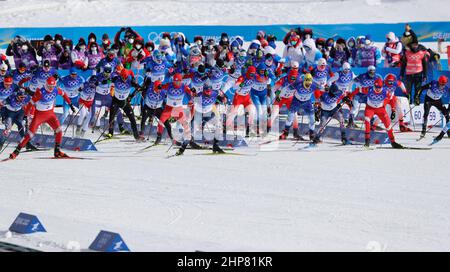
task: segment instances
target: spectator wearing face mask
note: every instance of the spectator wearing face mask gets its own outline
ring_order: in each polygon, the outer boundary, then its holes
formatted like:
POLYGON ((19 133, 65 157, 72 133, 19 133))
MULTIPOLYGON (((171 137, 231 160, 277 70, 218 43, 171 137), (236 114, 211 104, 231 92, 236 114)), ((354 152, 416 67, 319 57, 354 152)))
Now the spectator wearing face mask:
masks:
POLYGON ((401 63, 401 55, 403 51, 403 46, 402 44, 393 32, 389 32, 386 36, 387 41, 386 42, 382 51, 383 56, 385 59, 384 63, 384 67, 400 67, 401 63))
POLYGON ((59 64, 58 63, 58 57, 62 50, 62 48, 55 45, 55 41, 53 39, 51 35, 46 35, 44 38, 44 42, 42 46, 38 48, 37 55, 39 56, 43 59, 47 59, 51 61, 50 62, 51 67, 57 69, 59 64))
POLYGON ((293 62, 297 62, 300 66, 301 67, 303 67, 305 63, 305 51, 302 45, 302 42, 300 38, 301 37, 296 34, 292 34, 288 40, 288 45, 284 47, 283 57, 286 61, 285 60, 285 65, 286 69, 291 67, 293 62))
POLYGON ((346 42, 348 50, 349 50, 350 54, 351 54, 349 60, 348 58, 348 63, 353 67, 355 67, 355 61, 356 57, 357 49, 356 39, 353 37, 349 37, 346 42))
POLYGON ((70 40, 64 40, 62 43, 62 51, 59 56, 58 64, 59 69, 67 70, 71 68, 72 66, 71 54, 72 50, 72 41, 70 40))
POLYGON ((373 45, 372 39, 370 35, 366 35, 364 39, 362 40, 364 44, 361 48, 358 49, 356 58, 355 62, 358 67, 366 67, 373 66, 377 67, 381 62, 381 53, 379 49, 373 45))
POLYGON ((133 49, 135 38, 139 37, 143 38, 135 31, 129 27, 125 28, 121 28, 116 34, 114 38, 114 42, 119 48, 118 57, 120 58, 128 56, 129 52, 133 49), (124 32, 124 39, 121 39, 120 35, 121 37, 122 32, 124 32))
POLYGON ((313 39, 309 38, 305 39, 303 43, 303 47, 305 52, 305 66, 304 68, 308 70, 310 66, 311 67, 315 66, 318 62, 318 60, 322 58, 322 53, 316 47, 315 42, 313 39))
POLYGON ((132 68, 141 69, 140 64, 142 60, 149 56, 150 56, 150 52, 144 47, 144 41, 142 38, 138 37, 134 42, 134 46, 132 50, 130 52, 126 59, 125 66, 125 68, 129 69, 132 68))
POLYGON ((77 44, 74 49, 71 53, 71 58, 73 66, 78 69, 87 70, 88 66, 88 59, 86 49, 86 43, 84 39, 80 38, 77 44))
POLYGON ((331 49, 329 57, 329 62, 331 63, 331 67, 334 68, 341 68, 344 63, 348 61, 351 57, 351 53, 347 47, 346 42, 343 38, 338 38, 334 47, 331 49))
POLYGON ((34 48, 29 41, 22 36, 16 36, 10 43, 6 51, 6 56, 13 56, 15 64, 15 67, 18 67, 20 63, 24 63, 28 69, 35 68, 38 64, 36 57, 36 52, 34 48))
POLYGON ((102 51, 100 49, 99 51, 98 44, 95 42, 91 42, 88 47, 87 55, 88 61, 88 69, 91 70, 95 71, 95 69, 100 60, 104 58, 104 55, 102 51))

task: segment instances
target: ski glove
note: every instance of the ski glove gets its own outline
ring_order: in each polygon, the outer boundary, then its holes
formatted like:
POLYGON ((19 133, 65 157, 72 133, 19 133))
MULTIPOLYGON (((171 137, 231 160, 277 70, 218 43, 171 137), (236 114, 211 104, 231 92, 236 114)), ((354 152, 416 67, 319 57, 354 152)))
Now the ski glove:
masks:
POLYGON ((73 104, 68 105, 70 106, 70 108, 74 114, 76 111, 76 109, 73 105, 73 104))

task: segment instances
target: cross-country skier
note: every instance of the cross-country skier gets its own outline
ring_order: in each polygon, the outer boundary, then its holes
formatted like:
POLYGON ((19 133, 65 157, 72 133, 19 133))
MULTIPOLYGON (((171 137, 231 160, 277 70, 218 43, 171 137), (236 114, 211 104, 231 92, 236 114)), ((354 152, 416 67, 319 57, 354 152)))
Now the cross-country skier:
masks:
POLYGON ((320 98, 321 108, 321 115, 319 128, 312 142, 312 145, 318 144, 326 126, 331 118, 335 118, 339 122, 341 134, 341 140, 344 145, 348 143, 346 135, 346 130, 344 124, 344 120, 342 110, 342 102, 350 103, 351 101, 340 88, 336 84, 332 84, 327 91, 322 94, 320 98))
POLYGON ((228 115, 226 124, 227 130, 234 131, 234 120, 238 112, 240 106, 242 105, 245 111, 249 113, 248 124, 250 128, 250 134, 256 135, 253 125, 255 112, 255 108, 253 104, 251 99, 250 92, 252 88, 255 83, 256 77, 256 68, 253 66, 249 66, 246 71, 244 76, 239 77, 235 84, 239 86, 235 93, 233 100, 233 105, 228 115))
MULTIPOLYGON (((140 130, 140 134, 143 138, 145 131, 147 119, 153 120, 153 117, 156 117, 159 122, 164 107, 164 103, 166 96, 167 90, 162 88, 162 81, 157 80, 153 82, 148 81, 143 87, 144 90, 142 95, 144 99, 144 105, 142 111, 142 116, 140 130)), ((170 124, 167 120, 164 126, 168 127, 167 131, 171 139, 172 137, 171 132, 171 128, 170 124)), ((162 133, 158 133, 154 145, 161 143, 162 133)))
POLYGON ((399 123, 399 127, 401 132, 410 132, 412 131, 409 127, 408 128, 404 122, 403 117, 404 119, 403 111, 401 107, 401 103, 399 99, 395 94, 396 89, 400 89, 405 95, 407 91, 403 83, 404 82, 399 81, 395 75, 393 74, 387 74, 384 79, 385 87, 386 88, 388 92, 393 94, 393 99, 392 97, 393 102, 392 105, 395 106, 391 108, 391 121, 393 121, 397 115, 398 117, 399 123))
POLYGON ((314 139, 315 120, 314 111, 312 103, 312 98, 315 91, 320 87, 313 83, 313 78, 310 74, 306 74, 303 80, 294 85, 296 89, 293 100, 290 106, 288 118, 286 122, 285 127, 281 136, 282 139, 287 137, 289 130, 292 125, 295 116, 298 112, 302 111, 308 117, 309 123, 309 136, 310 140, 314 139))
POLYGON ((30 141, 41 124, 48 123, 55 133, 55 143, 54 154, 55 158, 61 158, 68 157, 65 153, 60 150, 60 146, 63 135, 59 121, 54 112, 54 106, 57 95, 61 95, 70 106, 73 112, 75 112, 75 108, 72 104, 71 106, 69 97, 60 88, 56 87, 56 79, 52 76, 47 79, 44 88, 37 88, 30 102, 35 105, 36 111, 27 133, 22 139, 14 151, 10 154, 9 159, 15 159, 19 154, 21 149, 30 141))
POLYGON ((84 137, 85 133, 88 129, 92 113, 92 107, 96 93, 96 89, 98 84, 96 75, 93 75, 89 77, 87 82, 83 84, 83 86, 79 94, 79 99, 78 104, 80 108, 79 111, 80 113, 77 122, 77 127, 76 134, 80 137, 84 137))
POLYGON ((377 115, 383 123, 386 129, 393 148, 404 148, 400 144, 396 143, 391 125, 390 119, 385 108, 386 104, 391 102, 393 95, 393 93, 388 92, 386 88, 383 87, 383 81, 381 78, 377 78, 374 83, 374 86, 372 87, 361 89, 360 91, 367 94, 367 102, 365 110, 365 147, 369 147, 370 143, 371 121, 374 115, 377 115))
MULTIPOLYGON (((165 123, 169 118, 173 118, 180 122, 183 127, 184 131, 183 130, 184 137, 181 148, 177 151, 177 155, 182 155, 189 143, 193 148, 201 148, 194 141, 191 132, 190 125, 186 116, 183 105, 183 100, 187 94, 191 98, 193 94, 190 88, 182 83, 183 77, 180 73, 176 73, 173 77, 172 82, 164 85, 163 88, 167 90, 166 104, 163 111, 161 115, 160 122, 158 129, 158 135, 162 135, 164 127, 160 125, 165 123)), ((166 126, 167 131, 172 128, 166 126)))
POLYGON ((70 75, 61 78, 58 83, 59 87, 64 91, 66 95, 70 98, 71 102, 69 103, 63 103, 63 114, 60 119, 60 123, 63 124, 69 115, 69 108, 70 110, 69 104, 79 107, 78 106, 79 93, 82 89, 85 81, 82 77, 78 75, 76 70, 73 66, 70 70, 70 75))
MULTIPOLYGON (((415 104, 418 105, 420 104, 420 96, 422 92, 426 90, 426 94, 424 104, 424 110, 422 130, 420 137, 422 138, 425 137, 427 127, 428 117, 430 110, 432 106, 436 107, 443 115, 447 123, 449 120, 449 114, 448 109, 445 108, 441 99, 444 95, 449 93, 449 89, 447 85, 448 83, 448 78, 445 76, 440 76, 438 80, 434 80, 427 84, 423 86, 419 92, 415 96, 415 104)), ((449 136, 450 138, 450 132, 448 132, 449 136)))
POLYGON ((206 124, 212 125, 214 132, 213 141, 213 145, 212 149, 214 153, 224 153, 224 151, 219 147, 218 142, 219 135, 223 132, 220 128, 221 120, 219 113, 216 107, 216 100, 221 100, 225 97, 218 90, 214 90, 208 83, 203 87, 201 92, 197 93, 194 99, 194 107, 195 111, 194 118, 194 138, 198 130, 203 134, 203 130, 206 124))
POLYGON ((6 110, 5 105, 6 99, 14 93, 18 89, 16 85, 13 84, 13 79, 11 75, 6 75, 3 81, 0 86, 0 113, 1 121, 4 122, 6 117, 6 110))
MULTIPOLYGON (((0 149, 2 148, 11 131, 11 129, 14 124, 17 126, 19 135, 23 138, 25 137, 26 129, 23 124, 23 120, 25 115, 25 106, 30 102, 31 98, 24 90, 17 89, 3 102, 0 102, 0 106, 4 102, 5 117, 5 129, 3 135, 0 135, 0 149)), ((27 150, 37 150, 37 148, 29 142, 25 145, 27 150)))
POLYGON ((381 75, 377 74, 375 66, 369 66, 367 72, 359 75, 353 79, 353 82, 356 86, 355 90, 349 95, 352 100, 353 106, 349 116, 349 121, 347 127, 351 128, 352 127, 356 127, 354 121, 358 113, 360 108, 360 104, 366 104, 367 99, 367 95, 365 95, 365 92, 361 92, 361 90, 365 90, 373 86, 376 79, 380 78, 381 80, 381 75))
MULTIPOLYGON (((284 106, 289 110, 296 90, 296 85, 299 78, 298 70, 294 69, 291 69, 288 74, 277 81, 273 89, 275 93, 275 100, 272 106, 271 117, 268 126, 268 130, 271 129, 276 118, 278 117, 280 109, 284 106)), ((293 126, 293 133, 296 140, 300 139, 300 134, 298 128, 298 122, 297 115, 294 115, 293 126)), ((285 137, 283 133, 283 139, 285 137)))
POLYGON ((112 138, 114 133, 114 120, 117 113, 122 109, 130 121, 134 137, 138 141, 142 141, 143 139, 138 133, 136 121, 133 110, 130 104, 131 100, 139 91, 141 87, 140 87, 131 71, 124 68, 118 74, 114 75, 112 79, 112 83, 114 83, 113 95, 109 118, 109 133, 104 137, 108 138, 112 138), (131 89, 135 87, 135 91, 131 94, 131 89))

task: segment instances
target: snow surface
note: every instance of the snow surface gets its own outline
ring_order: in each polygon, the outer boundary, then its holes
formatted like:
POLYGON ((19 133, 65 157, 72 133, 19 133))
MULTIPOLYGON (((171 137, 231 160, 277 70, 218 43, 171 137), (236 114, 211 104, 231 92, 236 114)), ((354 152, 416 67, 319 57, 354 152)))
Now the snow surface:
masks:
MULTIPOLYGON (((306 144, 292 145, 291 141, 259 148, 256 139, 249 139, 250 147, 235 150, 248 156, 203 156, 207 151, 187 150, 185 156, 166 159, 168 146, 164 145, 140 154, 135 153, 149 143, 131 143, 128 135, 121 139, 97 144, 98 152, 68 152, 72 155, 92 158, 96 160, 45 160, 52 155, 50 151, 24 153, 15 161, 2 163, 2 189, 0 195, 0 240, 51 251, 86 250, 101 229, 120 233, 132 251, 349 251, 385 250, 390 251, 450 251, 449 212, 450 207, 448 158, 450 143, 446 138, 430 151, 416 151, 382 150, 362 151, 360 146, 334 147, 329 139, 315 151, 297 151, 306 144), (19 212, 37 214, 49 233, 5 238, 6 231, 19 212)), ((417 144, 418 133, 397 134, 398 142, 411 146, 426 146, 437 133, 433 133, 417 144)), ((8 147, 3 156, 11 152, 12 148, 8 147)))
MULTIPOLYGON (((168 145, 163 145, 141 154, 135 153, 146 144, 133 144, 130 137, 98 144, 98 152, 67 152, 72 155, 93 158, 93 160, 48 160, 39 158, 51 156, 51 152, 23 153, 16 161, 0 163, 0 240, 43 250, 60 251, 85 251, 101 229, 120 233, 132 251, 380 251, 450 251, 450 193, 448 158, 450 143, 447 137, 430 151, 412 151, 384 150, 362 151, 359 146, 333 147, 330 139, 315 151, 309 152, 300 151, 289 142, 260 149, 256 138, 249 141, 250 147, 236 150, 249 156, 204 156, 196 154, 209 152, 187 150, 185 156, 165 160, 168 145), (19 212, 36 214, 49 232, 23 236, 6 232, 19 212)), ((12 0, 0 2, 1 27, 102 25, 245 24, 401 22, 410 21, 439 21, 448 19, 448 1, 394 1, 358 0, 321 2, 252 0, 246 1, 139 1, 130 4, 113 1, 25 1, 12 0), (256 5, 259 12, 253 15, 256 5), (202 6, 196 10, 193 5, 202 6)), ((411 146, 425 146, 438 131, 434 130, 421 142, 416 142, 419 133, 397 134, 398 142, 411 146)), ((11 145, 1 156, 5 157, 13 150, 11 145)), ((98 134, 88 136, 95 141, 98 134)))

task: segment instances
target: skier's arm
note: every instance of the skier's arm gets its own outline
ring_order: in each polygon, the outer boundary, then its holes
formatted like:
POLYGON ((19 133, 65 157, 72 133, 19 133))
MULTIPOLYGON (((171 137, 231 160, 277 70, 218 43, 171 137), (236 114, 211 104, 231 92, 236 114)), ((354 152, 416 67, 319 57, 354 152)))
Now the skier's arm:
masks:
POLYGON ((58 94, 58 95, 62 96, 66 103, 70 105, 71 105, 71 101, 70 99, 64 91, 58 87, 57 86, 58 94))
POLYGON ((38 88, 34 94, 30 102, 33 105, 41 99, 42 95, 40 88, 38 88))

